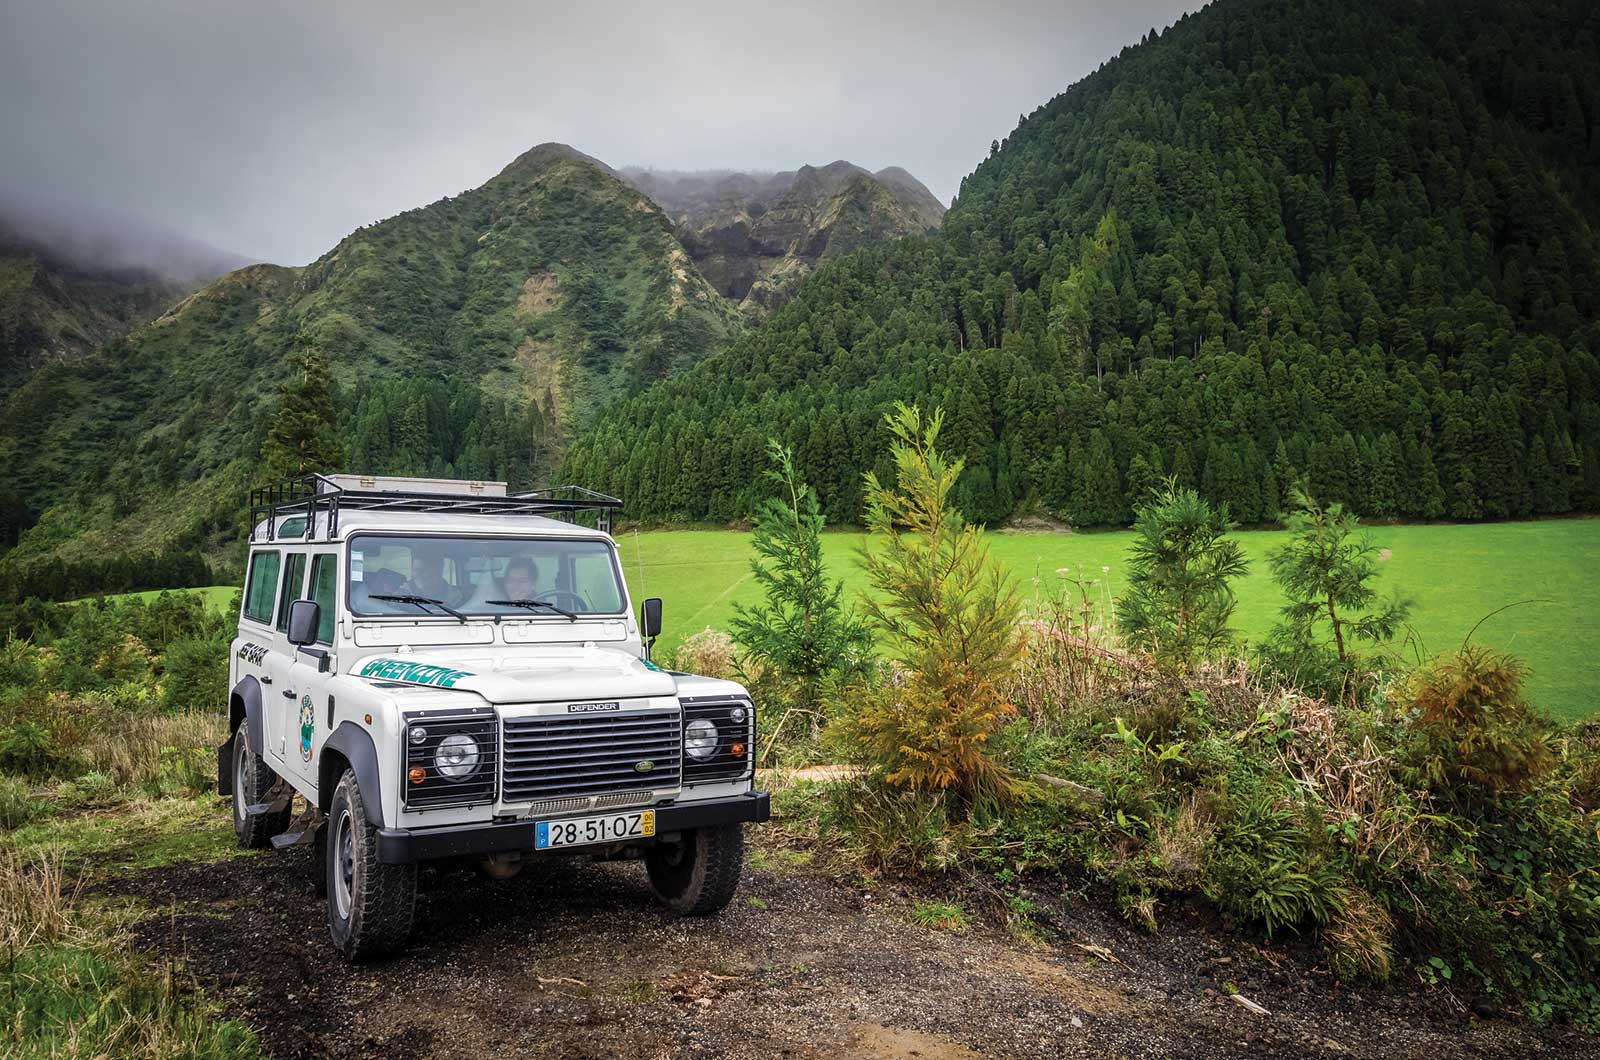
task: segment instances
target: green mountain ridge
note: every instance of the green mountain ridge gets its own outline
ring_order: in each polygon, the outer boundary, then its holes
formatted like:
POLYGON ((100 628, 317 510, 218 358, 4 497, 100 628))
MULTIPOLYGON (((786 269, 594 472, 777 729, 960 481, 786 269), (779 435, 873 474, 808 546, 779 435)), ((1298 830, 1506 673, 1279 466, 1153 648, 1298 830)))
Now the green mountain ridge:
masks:
POLYGON ((1121 54, 1026 118, 966 180, 938 235, 872 246, 823 265, 765 325, 684 375, 609 409, 568 451, 562 476, 627 497, 630 515, 649 521, 738 519, 763 495, 763 441, 774 433, 791 445, 832 520, 859 521, 861 473, 890 474, 880 420, 895 400, 945 408, 944 442, 967 460, 957 497, 966 515, 990 523, 1037 511, 1089 526, 1125 523, 1134 502, 1165 474, 1199 487, 1247 523, 1272 519, 1296 479, 1372 518, 1506 518, 1600 510, 1600 51, 1600 8, 1571 0, 1324 4, 1303 0, 1221 0, 1121 54))
POLYGON ((4 562, 14 570, 41 561, 215 547, 232 535, 240 493, 256 472, 259 448, 297 345, 314 345, 329 364, 349 470, 397 474, 455 475, 540 483, 555 469, 564 440, 608 403, 682 371, 745 331, 748 320, 704 279, 663 210, 604 163, 563 144, 541 144, 518 156, 483 186, 359 229, 306 266, 253 265, 228 274, 176 302, 154 321, 90 353, 18 374, 0 425, 0 545, 21 535, 4 562))

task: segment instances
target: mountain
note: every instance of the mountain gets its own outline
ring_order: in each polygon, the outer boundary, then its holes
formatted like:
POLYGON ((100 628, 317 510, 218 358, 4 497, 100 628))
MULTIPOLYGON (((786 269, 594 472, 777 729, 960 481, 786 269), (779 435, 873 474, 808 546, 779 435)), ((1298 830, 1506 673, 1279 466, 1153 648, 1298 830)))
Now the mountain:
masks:
POLYGON ((746 313, 759 319, 785 302, 818 262, 871 243, 937 229, 945 211, 928 189, 903 169, 890 167, 875 174, 841 159, 827 165, 771 174, 724 171, 692 172, 626 169, 620 175, 659 204, 676 223, 679 239, 707 279, 746 313))
POLYGON ((938 234, 865 248, 821 265, 788 305, 722 354, 610 410, 568 450, 562 477, 625 496, 631 517, 722 521, 744 515, 763 492, 763 441, 773 434, 790 444, 833 520, 859 522, 861 473, 889 474, 881 416, 896 400, 945 408, 944 443, 967 461, 956 495, 967 516, 994 523, 1028 511, 1058 514, 1080 525, 1116 525, 1163 475, 1197 486, 1248 523, 1272 518, 1296 480, 1373 518, 1500 518, 1600 508, 1600 6, 1575 0, 1358 2, 1220 0, 1121 54, 1022 120, 965 181, 938 234))
POLYGON ((479 188, 359 229, 313 263, 295 269, 261 263, 230 273, 184 299, 150 324, 81 359, 41 366, 6 398, 0 430, 0 497, 45 515, 9 558, 15 563, 42 556, 156 550, 195 544, 227 534, 296 345, 316 346, 330 364, 351 470, 541 480, 549 473, 563 433, 605 402, 664 378, 723 345, 745 327, 745 319, 702 278, 659 208, 603 165, 565 145, 545 144, 523 154, 479 188))
POLYGON ((145 324, 184 295, 220 275, 247 263, 247 259, 148 225, 87 209, 70 210, 58 204, 0 198, 0 393, 21 381, 28 371, 48 362, 72 360, 145 324))

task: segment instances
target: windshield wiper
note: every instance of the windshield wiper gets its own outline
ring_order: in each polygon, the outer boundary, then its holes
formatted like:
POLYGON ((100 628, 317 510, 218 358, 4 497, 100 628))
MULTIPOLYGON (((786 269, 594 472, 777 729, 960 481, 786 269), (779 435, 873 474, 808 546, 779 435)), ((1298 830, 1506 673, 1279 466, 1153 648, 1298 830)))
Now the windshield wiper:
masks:
POLYGON ((438 599, 416 595, 372 594, 369 599, 412 604, 417 606, 428 605, 433 605, 457 619, 464 624, 468 621, 466 616, 438 599))
POLYGON ((541 607, 565 616, 570 621, 576 621, 578 616, 574 613, 566 610, 548 601, 536 599, 518 599, 516 600, 490 600, 484 601, 488 604, 500 606, 513 606, 525 608, 530 610, 541 607))

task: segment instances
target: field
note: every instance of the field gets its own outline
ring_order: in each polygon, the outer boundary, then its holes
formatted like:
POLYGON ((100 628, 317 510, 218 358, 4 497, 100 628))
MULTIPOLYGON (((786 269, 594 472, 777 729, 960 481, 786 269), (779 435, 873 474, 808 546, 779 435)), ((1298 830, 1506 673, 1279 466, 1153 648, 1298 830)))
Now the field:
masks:
MULTIPOLYGON (((1371 536, 1386 557, 1380 588, 1413 600, 1412 625, 1423 652, 1430 654, 1455 647, 1481 619, 1474 641, 1517 652, 1533 670, 1528 685, 1532 702, 1551 715, 1569 720, 1588 716, 1600 705, 1600 579, 1600 520, 1563 520, 1525 523, 1374 527, 1371 536), (1508 604, 1517 605, 1485 619, 1492 612, 1508 604)), ((726 628, 736 603, 753 603, 759 595, 750 572, 749 535, 731 531, 686 531, 631 532, 618 538, 629 587, 636 600, 650 594, 664 598, 664 649, 708 626, 726 628)), ((1130 531, 1087 534, 996 533, 988 536, 993 553, 1020 578, 1024 594, 1032 595, 1034 579, 1046 591, 1063 568, 1113 594, 1120 592, 1130 531)), ((1267 554, 1286 539, 1282 532, 1241 532, 1251 571, 1239 587, 1238 627, 1250 639, 1262 637, 1275 623, 1282 600, 1270 576, 1267 554)), ((855 557, 865 537, 854 532, 826 536, 825 554, 831 570, 844 579, 848 596, 865 588, 855 557)))
MULTIPOLYGON (((1563 520, 1525 523, 1376 527, 1370 533, 1384 556, 1381 588, 1413 600, 1412 624, 1419 650, 1428 655, 1456 646, 1481 619, 1474 640, 1521 654, 1533 669, 1528 685, 1533 703, 1553 716, 1571 720, 1593 714, 1600 705, 1600 610, 1592 603, 1600 594, 1600 520, 1563 520)), ((708 627, 726 628, 737 604, 750 604, 760 596, 750 573, 749 534, 714 530, 659 530, 622 534, 618 540, 630 592, 636 601, 650 594, 664 598, 663 650, 671 650, 685 637, 708 627)), ((1025 595, 1048 590, 1061 569, 1096 583, 1094 592, 1120 592, 1131 532, 1088 534, 998 533, 987 535, 993 552, 1020 578, 1025 595)), ((1259 531, 1239 534, 1251 562, 1251 572, 1239 586, 1238 626, 1249 639, 1259 638, 1272 628, 1282 602, 1267 565, 1267 555, 1286 538, 1281 532, 1259 531)), ((848 596, 865 588, 855 556, 865 536, 840 532, 825 536, 825 554, 831 570, 845 580, 848 596)), ((234 587, 200 589, 215 606, 227 606, 234 587)))

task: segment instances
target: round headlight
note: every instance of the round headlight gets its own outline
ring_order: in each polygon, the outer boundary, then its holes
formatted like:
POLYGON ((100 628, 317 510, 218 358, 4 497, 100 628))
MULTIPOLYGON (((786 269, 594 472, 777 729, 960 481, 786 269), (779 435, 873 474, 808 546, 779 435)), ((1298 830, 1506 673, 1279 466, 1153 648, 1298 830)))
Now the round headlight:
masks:
POLYGON ((470 736, 460 733, 447 735, 440 743, 435 754, 435 765, 442 775, 451 779, 460 779, 469 775, 476 769, 480 759, 478 745, 470 736))
POLYGON ((419 745, 425 742, 427 738, 427 731, 425 727, 419 726, 414 726, 409 729, 409 738, 411 743, 415 745, 419 745))
POLYGON ((687 724, 684 731, 684 749, 691 758, 701 761, 711 758, 715 752, 718 741, 717 730, 713 723, 705 719, 694 719, 687 724))

